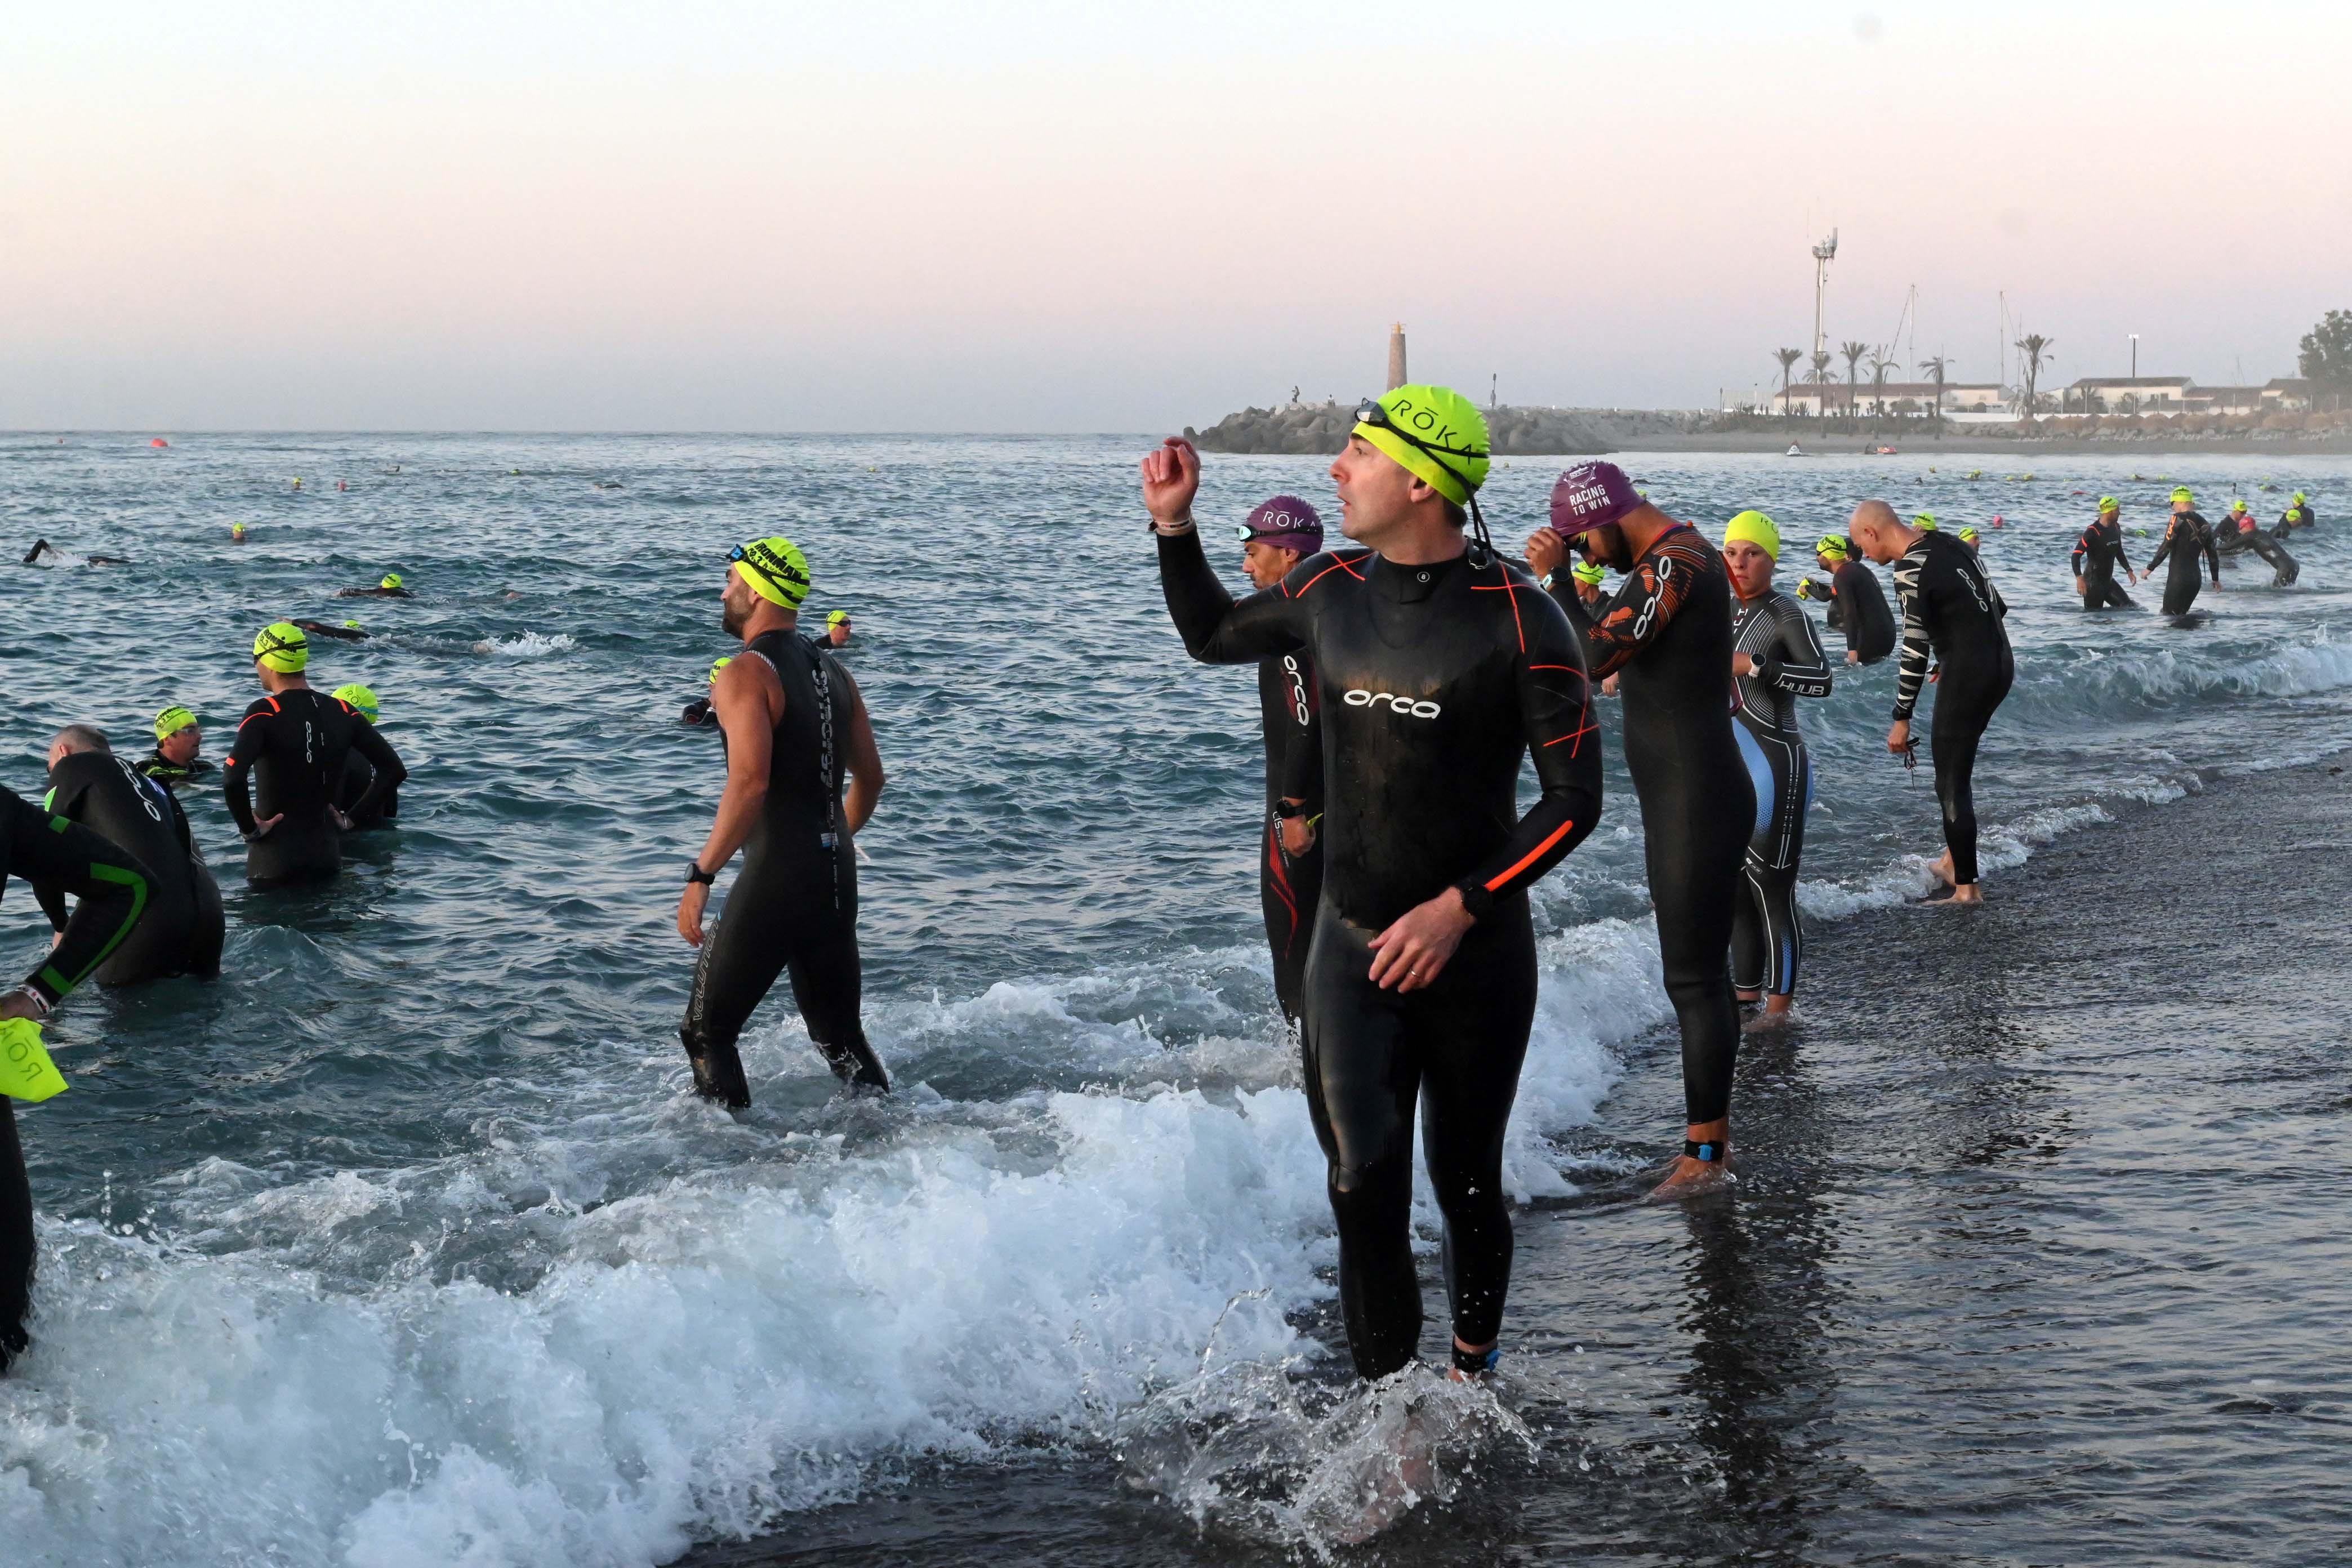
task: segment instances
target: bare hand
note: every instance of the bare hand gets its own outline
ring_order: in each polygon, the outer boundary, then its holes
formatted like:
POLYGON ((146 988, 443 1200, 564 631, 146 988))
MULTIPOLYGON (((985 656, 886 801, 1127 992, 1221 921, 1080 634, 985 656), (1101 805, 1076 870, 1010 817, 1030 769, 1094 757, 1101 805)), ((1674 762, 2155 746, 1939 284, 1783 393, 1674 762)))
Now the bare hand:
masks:
POLYGON ((1850 665, 1859 665, 1861 661, 1858 652, 1849 649, 1845 657, 1845 662, 1850 665))
POLYGON ((709 889, 707 884, 689 881, 683 890, 677 910, 676 928, 682 938, 689 946, 699 947, 703 940, 703 915, 709 889))
POLYGON ((1557 532, 1549 527, 1538 529, 1528 536, 1525 547, 1525 557, 1530 569, 1538 578, 1554 574, 1566 563, 1568 552, 1566 543, 1557 532))
POLYGON ((31 998, 20 988, 11 990, 0 996, 0 1019, 29 1018, 38 1020, 43 1015, 31 998))
POLYGON ((1910 750, 1912 744, 1909 733, 1909 721, 1896 721, 1891 727, 1886 739, 1887 749, 1894 753, 1902 753, 1910 750))
POLYGON ((1619 684, 1619 676, 1613 673, 1604 678, 1601 686, 1601 691, 1603 696, 1613 698, 1618 695, 1619 684))
POLYGON ((352 830, 352 820, 339 808, 331 808, 331 815, 340 830, 347 832, 352 830))
POLYGON ((1736 652, 1732 657, 1732 669, 1735 677, 1746 677, 1753 675, 1756 668, 1755 663, 1751 656, 1744 652, 1736 652))
POLYGON ((1311 821, 1303 816, 1280 818, 1279 826, 1280 844, 1285 854, 1295 858, 1307 853, 1312 848, 1316 839, 1316 830, 1311 821))
POLYGON ((251 838, 257 840, 265 837, 284 820, 284 814, 280 813, 257 821, 251 838))
POLYGON ((2087 593, 2085 578, 2078 574, 2074 579, 2074 592, 2080 595, 2087 593))
POLYGON ((1415 907, 1367 943, 1375 952, 1369 977, 1381 989, 1396 988, 1401 994, 1428 987, 1444 970, 1475 921, 1464 906, 1459 890, 1450 887, 1436 898, 1415 907))
POLYGON ((2140 580, 2138 574, 2131 569, 2127 569, 2127 583, 2136 585, 2140 580))
POLYGON ((1140 464, 1145 506, 1156 523, 1172 523, 1187 519, 1200 482, 1200 460, 1193 446, 1180 437, 1166 437, 1161 447, 1146 455, 1140 464))

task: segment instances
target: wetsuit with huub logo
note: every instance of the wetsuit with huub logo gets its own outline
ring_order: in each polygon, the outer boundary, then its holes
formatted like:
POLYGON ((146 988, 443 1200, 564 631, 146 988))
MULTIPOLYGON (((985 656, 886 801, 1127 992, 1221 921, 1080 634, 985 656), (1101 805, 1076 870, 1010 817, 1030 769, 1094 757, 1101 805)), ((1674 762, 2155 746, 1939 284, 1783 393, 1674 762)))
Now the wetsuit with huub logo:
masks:
POLYGON ((1320 700, 1310 658, 1303 648, 1258 661, 1258 681, 1265 757, 1265 804, 1259 855, 1261 903, 1268 939, 1278 1005, 1287 1019, 1298 1019, 1316 910, 1319 904, 1323 874, 1319 816, 1322 811, 1320 700), (1307 818, 1318 836, 1302 854, 1292 855, 1282 847, 1281 830, 1285 810, 1307 818))
POLYGON ((1966 886, 1978 881, 1978 826, 1973 806, 1973 768, 1983 732, 2014 680, 2013 655, 2002 623, 2004 608, 1974 552, 1943 532, 1924 532, 1895 563, 1894 575, 1905 616, 1894 720, 1909 721, 1928 673, 1931 657, 1940 662, 1931 739, 1936 786, 1956 884, 1966 886))
POLYGON ((1731 947, 1733 981, 1737 990, 1793 995, 1803 948, 1795 896, 1806 819, 1814 793, 1809 753, 1798 725, 1797 699, 1826 697, 1832 689, 1832 673, 1818 634, 1802 608, 1788 595, 1769 588, 1758 597, 1735 601, 1732 647, 1751 658, 1750 673, 1734 678, 1736 736, 1758 797, 1755 828, 1742 868, 1747 895, 1736 907, 1731 947))
POLYGON ((1192 657, 1218 664, 1253 661, 1303 648, 1312 658, 1323 723, 1324 888, 1307 963, 1302 1031, 1304 1078, 1339 1237, 1339 1285, 1351 1352, 1360 1375, 1385 1376, 1415 1357, 1423 1319, 1411 1230, 1413 1125, 1420 1108, 1426 1164, 1444 1223, 1444 1262, 1455 1337, 1471 1346, 1496 1339, 1510 1274, 1513 1238, 1501 1174, 1502 1146, 1534 1014, 1537 959, 1527 889, 1591 831, 1601 805, 1601 754, 1580 649, 1565 620, 1527 575, 1478 549, 1446 562, 1404 566, 1358 547, 1311 556, 1276 587, 1234 602, 1208 565, 1196 533, 1159 539, 1162 584, 1171 614, 1192 657), (1425 989, 1381 989, 1370 979, 1372 937, 1451 886, 1476 919, 1449 963, 1425 989), (1522 760, 1532 754, 1542 794, 1523 816, 1516 795, 1522 760))
POLYGON ((1687 1121, 1705 1124, 1727 1115, 1740 1025, 1727 965, 1735 911, 1745 894, 1740 870, 1758 813, 1753 788, 1732 730, 1731 597, 1726 566, 1716 549, 1687 525, 1676 524, 1638 558, 1615 595, 1592 611, 1561 601, 1587 637, 1586 650, 1595 679, 1619 672, 1627 760, 1643 811, 1646 872, 1657 921, 1664 981, 1679 1026, 1687 1121))

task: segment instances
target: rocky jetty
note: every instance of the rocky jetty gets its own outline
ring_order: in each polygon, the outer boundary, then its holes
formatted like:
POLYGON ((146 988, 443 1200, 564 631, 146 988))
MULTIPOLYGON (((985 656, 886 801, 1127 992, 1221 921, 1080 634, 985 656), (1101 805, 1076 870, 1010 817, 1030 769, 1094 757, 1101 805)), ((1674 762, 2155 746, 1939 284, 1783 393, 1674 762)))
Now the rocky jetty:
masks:
MULTIPOLYGON (((1696 416, 1674 412, 1499 406, 1486 409, 1495 456, 1588 456, 1625 449, 1647 439, 1692 434, 1696 416)), ((1353 405, 1328 402, 1242 410, 1201 431, 1187 426, 1183 434, 1203 451, 1218 453, 1333 455, 1341 450, 1352 424, 1353 405)))

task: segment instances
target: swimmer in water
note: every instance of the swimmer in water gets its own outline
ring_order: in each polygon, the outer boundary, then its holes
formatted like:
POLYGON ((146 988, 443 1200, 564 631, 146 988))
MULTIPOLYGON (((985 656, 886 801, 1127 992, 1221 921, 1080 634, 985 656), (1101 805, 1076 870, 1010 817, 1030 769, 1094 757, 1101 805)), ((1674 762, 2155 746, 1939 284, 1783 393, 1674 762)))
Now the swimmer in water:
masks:
POLYGON ((377 586, 371 588, 345 588, 338 591, 337 597, 356 597, 362 596, 410 598, 415 595, 404 586, 402 577, 396 573, 384 574, 377 586))
POLYGON ((202 731, 196 713, 187 708, 174 704, 160 710, 152 724, 156 745, 150 756, 137 764, 138 771, 169 789, 215 772, 215 766, 201 757, 202 731))
POLYGON ((310 637, 325 637, 333 640, 356 642, 367 640, 370 636, 356 621, 346 621, 339 626, 333 626, 313 619, 298 619, 290 623, 310 637))
POLYGON ((700 950, 681 1034, 698 1094, 740 1110, 751 1101, 737 1044, 741 1029, 784 970, 812 1039, 839 1079, 857 1088, 887 1090, 889 1081, 861 1026, 862 971, 856 939, 857 886, 853 836, 869 822, 886 779, 866 707, 855 681, 833 656, 797 633, 798 612, 813 581, 805 557, 788 539, 771 536, 734 550, 721 598, 723 628, 742 639, 743 650, 717 673, 711 701, 727 742, 727 781, 710 833, 689 867, 675 921, 681 938, 700 950), (747 851, 716 933, 705 940, 704 911, 710 887, 739 847, 747 851))
POLYGON ((2210 525, 2194 509, 2192 492, 2184 486, 2171 491, 2172 514, 2163 541, 2149 563, 2149 574, 2152 578, 2158 566, 2170 561, 2162 603, 2162 612, 2169 616, 2186 614, 2192 606, 2201 588, 2198 569, 2198 556, 2201 552, 2209 564, 2213 584, 2219 587, 2221 570, 2219 552, 2210 525))
POLYGON ((2300 489, 2293 493, 2289 507, 2283 512, 2275 527, 2275 536, 2283 538, 2294 531, 2314 527, 2316 521, 2316 513, 2308 502, 2306 493, 2300 489))
MULTIPOLYGON (((43 538, 37 539, 23 557, 21 563, 26 565, 36 565, 45 554, 56 561, 62 563, 69 560, 66 553, 43 538)), ((92 567, 129 565, 131 562, 126 558, 100 555, 93 555, 82 559, 81 563, 92 567)))
MULTIPOLYGON (((687 703, 681 712, 680 724, 691 727, 719 729, 719 722, 713 709, 711 698, 707 694, 687 703)), ((714 688, 720 673, 732 660, 732 655, 715 659, 707 677, 707 684, 714 688)), ((724 730, 719 730, 719 735, 723 749, 725 738, 724 730)))
MULTIPOLYGON (((390 745, 349 704, 310 689, 305 674, 310 654, 303 632, 282 621, 263 629, 253 645, 255 668, 267 694, 247 709, 224 768, 226 798, 231 816, 247 844, 247 880, 257 887, 333 879, 341 870, 340 835, 351 823, 334 805, 347 752, 357 748, 376 771, 373 793, 390 792, 406 778, 406 769, 390 745)), ((376 799, 363 796, 357 804, 363 812, 374 810, 376 799)))
POLYGON ((2122 541, 2119 500, 2112 495, 2100 497, 2096 517, 2082 532, 2069 555, 2076 589, 2084 610, 2133 607, 2134 601, 2115 580, 2115 569, 2120 565, 2127 580, 2136 584, 2140 579, 2128 562, 2122 541))
POLYGON ((2272 587, 2282 588, 2293 585, 2299 578, 2299 563, 2276 537, 2263 531, 2252 513, 2248 502, 2242 499, 2232 502, 2231 510, 2219 528, 2215 549, 2223 556, 2244 552, 2253 552, 2274 569, 2272 587))
POLYGON ((851 639, 852 630, 852 618, 845 609, 835 609, 828 614, 824 624, 824 645, 830 649, 838 650, 846 647, 851 639))
MULTIPOLYGON (((397 783, 378 791, 375 787, 376 769, 361 749, 354 747, 346 752, 340 784, 335 793, 335 804, 348 824, 347 831, 362 831, 395 825, 398 812, 397 783)), ((332 696, 353 710, 372 729, 380 722, 380 703, 374 689, 365 685, 354 683, 337 688, 332 696)))
MULTIPOLYGON (((0 786, 0 889, 9 875, 53 885, 77 899, 73 913, 47 952, 17 989, 0 996, 0 1019, 39 1019, 94 973, 136 930, 147 908, 149 881, 145 868, 90 829, 50 816, 0 786)), ((37 1260, 29 1186, 10 1097, 0 1093, 0 1373, 29 1344, 24 1325, 37 1260)))
POLYGON ((2014 663, 1999 602, 1977 556, 1954 541, 1904 526, 1887 503, 1872 500, 1859 506, 1848 529, 1855 543, 1872 561, 1892 565, 1904 615, 1902 648, 1888 751, 1900 755, 1911 752, 1911 720, 1933 656, 1941 662, 1930 748, 1947 848, 1931 871, 1954 889, 1945 903, 1974 905, 1981 902, 1972 788, 1974 765, 1984 731, 2014 680, 2014 663))
POLYGON ((1826 598, 1829 605, 1825 619, 1830 629, 1843 633, 1846 645, 1844 662, 1853 666, 1874 664, 1886 658, 1895 647, 1897 628, 1876 575, 1865 563, 1856 558, 1851 541, 1840 534, 1823 535, 1816 543, 1816 563, 1830 576, 1826 584, 1809 577, 1799 584, 1799 598, 1826 598))
POLYGON ((1729 1102, 1741 1026, 1727 963, 1737 911, 1747 894, 1741 872, 1759 810, 1735 733, 1731 592, 1724 559, 1697 531, 1644 500, 1616 464, 1593 460, 1569 468, 1552 488, 1550 525, 1528 540, 1530 564, 1552 572, 1570 548, 1627 574, 1614 595, 1589 613, 1574 596, 1553 593, 1583 638, 1583 652, 1596 679, 1621 672, 1626 758, 1641 802, 1647 879, 1656 913, 1664 981, 1679 1026, 1686 1116, 1685 1144, 1654 1196, 1677 1198, 1720 1184, 1729 1149, 1729 1102))
POLYGON ((1732 935, 1732 976, 1742 1002, 1764 1001, 1764 1023, 1782 1020, 1791 1008, 1803 949, 1795 894, 1806 818, 1815 794, 1809 754, 1798 723, 1797 699, 1827 697, 1832 687, 1832 668, 1811 621, 1796 601, 1772 586, 1780 546, 1779 530, 1768 515, 1753 510, 1740 512, 1727 524, 1723 553, 1735 597, 1732 617, 1736 736, 1756 793, 1758 815, 1742 868, 1748 896, 1737 909, 1732 935))
POLYGON ((1192 443, 1173 437, 1142 459, 1143 500, 1156 535, 1164 596, 1189 653, 1205 663, 1244 664, 1304 651, 1319 687, 1326 800, 1323 894, 1305 974, 1301 1054, 1309 1113, 1327 1164, 1327 1188, 1339 1235, 1339 1280, 1349 1348, 1360 1378, 1384 1378, 1416 1359, 1423 1319, 1412 1225, 1414 1119, 1440 1215, 1454 1373, 1479 1377, 1495 1366, 1514 1247, 1501 1152, 1537 1003, 1537 960, 1528 890, 1591 831, 1601 808, 1601 746, 1577 641, 1559 609, 1491 548, 1475 498, 1491 466, 1487 425, 1474 405, 1452 389, 1406 384, 1360 407, 1344 451, 1332 462, 1349 547, 1307 558, 1278 585, 1234 602, 1209 565, 1192 516, 1201 468, 1192 443), (1516 800, 1522 763, 1532 755, 1542 793, 1524 816, 1516 800))
POLYGON ((232 523, 230 537, 231 542, 241 544, 247 542, 247 529, 246 524, 242 522, 232 523))
MULTIPOLYGON (((193 842, 188 818, 170 790, 111 752, 107 736, 92 726, 75 724, 58 731, 48 752, 48 790, 42 807, 58 817, 87 826, 132 857, 148 877, 148 901, 137 931, 101 963, 93 976, 100 985, 120 986, 187 973, 210 979, 219 972, 225 925, 220 889, 193 842)), ((36 894, 54 930, 61 932, 69 927, 65 887, 52 879, 36 879, 36 894)))

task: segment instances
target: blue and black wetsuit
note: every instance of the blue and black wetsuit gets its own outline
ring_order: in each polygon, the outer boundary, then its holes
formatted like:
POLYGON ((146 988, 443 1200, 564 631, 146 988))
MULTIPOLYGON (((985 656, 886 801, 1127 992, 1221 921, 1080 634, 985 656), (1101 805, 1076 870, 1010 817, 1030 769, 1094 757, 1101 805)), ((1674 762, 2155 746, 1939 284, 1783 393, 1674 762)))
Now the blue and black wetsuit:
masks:
POLYGON ((388 742, 350 704, 304 686, 258 699, 247 710, 225 765, 225 793, 230 813, 247 842, 247 879, 257 886, 331 879, 341 873, 341 831, 332 815, 347 753, 356 751, 374 768, 374 780, 354 805, 365 813, 406 777, 406 769, 388 742), (258 820, 282 815, 283 819, 260 837, 254 837, 258 820))
POLYGON ((1455 1335, 1465 1345, 1487 1345, 1498 1335, 1512 1258, 1511 1224, 1501 1178, 1502 1146, 1535 1009, 1537 959, 1527 889, 1591 832, 1601 807, 1601 755, 1580 649, 1565 620, 1527 575, 1476 548, 1450 561, 1403 566, 1356 547, 1309 557, 1276 587, 1233 601, 1191 532, 1158 540, 1163 593, 1189 652, 1207 663, 1246 663, 1305 649, 1321 697, 1324 882, 1305 980, 1301 1060, 1339 1235, 1340 1288, 1351 1352, 1361 1376, 1382 1377, 1415 1357, 1423 1314, 1412 1247, 1412 1132, 1419 1107, 1426 1163, 1444 1223, 1443 1257, 1455 1335), (1381 989, 1370 979, 1372 937, 1451 886, 1475 920, 1447 965, 1425 989, 1381 989), (1532 753, 1542 795, 1523 817, 1516 802, 1522 761, 1532 753))
POLYGON ((1753 673, 1734 678, 1736 735, 1757 795, 1756 831, 1748 847, 1743 871, 1748 895, 1736 910, 1732 937, 1732 976, 1736 989, 1792 996, 1801 959, 1802 942, 1795 897, 1806 817, 1815 793, 1809 755, 1798 724, 1797 699, 1825 697, 1832 689, 1832 673, 1813 623, 1792 597, 1769 588, 1755 599, 1737 599, 1733 612, 1733 649, 1753 660, 1753 673))
POLYGON ((1688 1122, 1706 1124, 1727 1115, 1740 1030, 1727 963, 1734 920, 1746 891, 1740 872, 1758 813, 1749 774, 1739 752, 1731 714, 1731 595, 1727 570, 1716 548, 1685 524, 1675 524, 1638 558, 1614 595, 1591 613, 1556 583, 1552 593, 1584 634, 1587 658, 1595 680, 1620 671, 1626 755, 1643 810, 1646 872, 1657 921, 1664 985, 1677 1016, 1688 1122))
POLYGON ((1300 1016, 1306 967, 1324 877, 1319 817, 1323 810, 1320 701, 1311 658, 1303 648, 1258 661, 1258 681, 1265 765, 1265 799, 1259 857, 1261 903, 1271 954, 1277 1000, 1286 1017, 1295 1021, 1300 1016), (1286 809, 1312 822, 1318 836, 1304 853, 1294 857, 1283 848, 1280 831, 1286 809))
POLYGON ((768 786, 717 926, 702 943, 681 1033, 698 1093, 740 1110, 751 1100, 738 1047, 740 1031, 781 973, 788 973, 796 1003, 813 1040, 838 1079, 887 1090, 889 1079, 862 1028, 862 972, 856 929, 857 900, 856 860, 842 801, 847 722, 856 699, 856 685, 833 658, 791 629, 755 637, 740 657, 758 657, 774 670, 783 692, 783 709, 772 732, 768 786))
POLYGON ((1910 721, 1933 658, 1941 662, 1930 743, 1937 790, 1956 882, 1963 887, 1978 881, 1978 829, 1972 795, 1973 767, 1983 732, 2014 680, 2013 655, 2003 625, 2003 606, 1974 552, 1945 532, 1926 532, 1896 563, 1894 578, 1906 614, 1894 719, 1910 721))
MULTIPOLYGON (((94 974, 136 931, 147 907, 151 881, 145 868, 91 830, 40 811, 0 786, 0 889, 9 875, 54 885, 79 900, 58 941, 22 986, 46 1010, 94 974)), ((0 1372, 28 1343, 24 1327, 36 1259, 30 1194, 10 1100, 0 1095, 0 1372)))
MULTIPOLYGON (((219 889, 194 846, 186 816, 168 788, 140 773, 135 765, 108 752, 84 751, 67 756, 51 768, 44 807, 58 817, 82 825, 129 854, 143 869, 149 882, 146 908, 138 928, 97 970, 93 978, 101 985, 116 986, 181 974, 212 977, 218 973, 224 937, 224 912, 219 889)), ((37 896, 54 930, 68 929, 67 889, 54 879, 39 878, 34 883, 37 896)))

